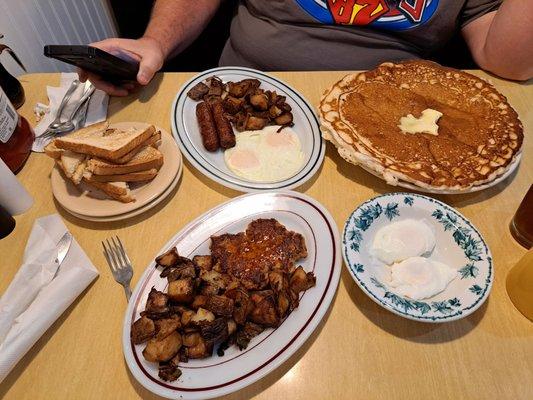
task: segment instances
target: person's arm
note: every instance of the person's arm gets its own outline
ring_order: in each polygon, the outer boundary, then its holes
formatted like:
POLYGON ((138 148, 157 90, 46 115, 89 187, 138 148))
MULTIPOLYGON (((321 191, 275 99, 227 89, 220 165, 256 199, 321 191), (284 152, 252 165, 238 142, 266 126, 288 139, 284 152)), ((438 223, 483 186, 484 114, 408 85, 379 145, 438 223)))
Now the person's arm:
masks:
MULTIPOLYGON (((144 35, 137 40, 131 39, 112 38, 90 44, 125 59, 129 58, 139 62, 139 70, 136 81, 142 85, 148 84, 155 74, 163 65, 165 59, 171 55, 176 55, 190 45, 199 35, 213 16, 223 0, 156 0, 149 23, 144 35)), ((87 71, 79 70, 81 81, 88 79, 98 88, 112 95, 125 96, 134 88, 134 84, 126 84, 122 86, 118 86, 104 80, 100 77, 87 71)))
POLYGON ((526 80, 533 77, 533 24, 531 19, 533 14, 533 0, 505 0, 497 11, 491 12, 480 17, 469 23, 462 29, 462 33, 476 63, 482 68, 504 78, 519 80, 526 80))

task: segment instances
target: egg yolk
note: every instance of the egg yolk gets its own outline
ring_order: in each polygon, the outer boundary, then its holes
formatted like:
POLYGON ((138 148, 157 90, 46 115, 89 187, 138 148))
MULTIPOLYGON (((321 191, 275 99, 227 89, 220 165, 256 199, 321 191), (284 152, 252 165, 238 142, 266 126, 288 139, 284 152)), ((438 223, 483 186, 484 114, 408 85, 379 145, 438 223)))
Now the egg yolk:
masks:
POLYGON ((234 167, 240 169, 248 169, 257 168, 260 164, 259 160, 254 152, 250 150, 246 149, 241 149, 234 152, 229 159, 229 163, 234 167))
POLYGON ((287 147, 293 144, 294 140, 293 136, 289 133, 284 133, 283 131, 278 133, 276 132, 267 134, 265 140, 267 144, 268 145, 272 147, 287 147))

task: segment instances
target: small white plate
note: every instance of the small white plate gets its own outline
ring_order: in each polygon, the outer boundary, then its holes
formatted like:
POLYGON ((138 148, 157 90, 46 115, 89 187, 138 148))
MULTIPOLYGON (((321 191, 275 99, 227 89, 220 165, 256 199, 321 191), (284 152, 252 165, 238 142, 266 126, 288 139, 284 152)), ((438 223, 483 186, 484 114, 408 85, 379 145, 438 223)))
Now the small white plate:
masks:
POLYGON ((173 190, 178 184, 180 180, 182 173, 183 167, 183 163, 181 163, 178 172, 176 176, 172 182, 163 193, 151 202, 141 207, 130 212, 125 213, 107 217, 93 217, 76 213, 67 209, 64 209, 69 213, 74 216, 81 219, 94 222, 109 222, 125 220, 141 214, 153 208, 160 203, 170 195, 173 190))
MULTIPOLYGON (((164 162, 157 175, 154 179, 146 183, 133 185, 132 192, 136 198, 136 202, 123 203, 107 197, 103 198, 90 197, 87 193, 81 191, 54 166, 51 175, 51 183, 54 196, 60 205, 75 216, 85 216, 92 218, 113 217, 132 212, 148 205, 154 206, 154 200, 160 197, 174 181, 182 169, 182 157, 179 149, 169 133, 157 126, 156 129, 161 131, 161 144, 158 149, 164 155, 164 162)), ((122 122, 113 124, 109 126, 124 129, 133 128, 143 128, 149 124, 141 122, 122 122)))
POLYGON ((403 317, 424 322, 442 322, 455 320, 465 317, 479 308, 490 294, 493 278, 493 267, 491 253, 483 238, 471 222, 453 208, 435 199, 421 195, 409 193, 392 193, 376 197, 360 205, 350 216, 346 222, 343 234, 343 257, 353 279, 370 298, 388 310, 403 317), (390 223, 408 218, 424 220, 433 227, 436 238, 436 245, 430 257, 433 260, 442 262, 458 271, 458 276, 448 285, 444 291, 430 298, 417 301, 396 294, 386 285, 387 267, 369 254, 370 247, 377 230, 390 223))
POLYGON ((299 186, 306 182, 318 171, 323 161, 325 153, 325 144, 322 139, 317 118, 312 107, 303 96, 283 82, 278 79, 256 70, 239 67, 220 67, 203 72, 184 84, 178 93, 173 103, 171 111, 171 124, 173 134, 184 155, 198 171, 213 180, 227 187, 243 192, 250 192, 277 189, 291 189, 299 186), (261 88, 275 91, 279 94, 287 97, 286 103, 291 106, 294 119, 293 130, 299 137, 304 155, 303 167, 296 174, 289 178, 278 182, 254 182, 246 180, 238 176, 228 169, 224 161, 224 153, 221 149, 213 153, 205 150, 202 143, 195 111, 198 102, 194 101, 187 96, 187 92, 198 83, 214 75, 218 76, 225 82, 253 78, 261 81, 261 88))
POLYGON ((149 265, 140 279, 129 302, 124 321, 123 336, 123 349, 128 367, 137 380, 147 389, 156 394, 170 399, 205 399, 221 396, 243 388, 274 370, 290 357, 306 340, 316 328, 328 309, 338 286, 341 266, 340 248, 337 227, 329 212, 319 203, 307 196, 290 191, 249 194, 238 197, 212 209, 189 224, 173 237, 157 254, 163 253, 175 245, 182 256, 191 257, 197 254, 209 254, 210 237, 215 234, 241 232, 253 220, 259 218, 275 218, 288 229, 301 233, 304 237, 309 255, 298 263, 307 271, 313 271, 316 277, 316 286, 304 292, 301 296, 299 305, 277 329, 268 329, 252 340, 246 350, 240 351, 234 346, 226 350, 223 357, 214 356, 203 360, 193 360, 179 365, 183 373, 179 379, 173 382, 162 381, 158 376, 157 364, 146 361, 142 355, 143 345, 133 345, 130 339, 131 325, 144 309, 148 294, 152 287, 163 291, 166 286, 166 279, 161 278, 154 262, 149 265))

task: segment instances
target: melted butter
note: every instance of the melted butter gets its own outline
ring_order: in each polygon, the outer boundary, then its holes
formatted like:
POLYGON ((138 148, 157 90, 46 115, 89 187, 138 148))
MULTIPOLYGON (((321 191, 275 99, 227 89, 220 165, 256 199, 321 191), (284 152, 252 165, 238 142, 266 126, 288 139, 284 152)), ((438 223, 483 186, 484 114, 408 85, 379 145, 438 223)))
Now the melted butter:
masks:
POLYGON ((400 118, 400 123, 398 126, 404 133, 408 133, 412 134, 419 133, 427 133, 436 136, 438 135, 438 127, 437 122, 443 114, 437 110, 431 109, 427 109, 422 112, 421 118, 417 118, 410 114, 400 118))

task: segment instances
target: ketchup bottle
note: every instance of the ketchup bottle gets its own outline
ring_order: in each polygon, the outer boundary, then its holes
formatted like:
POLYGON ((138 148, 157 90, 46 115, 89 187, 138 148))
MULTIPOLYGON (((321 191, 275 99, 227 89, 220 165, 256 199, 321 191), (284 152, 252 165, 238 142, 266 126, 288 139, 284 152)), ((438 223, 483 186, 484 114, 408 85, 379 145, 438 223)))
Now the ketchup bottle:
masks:
POLYGON ((33 131, 26 119, 18 114, 5 93, 0 86, 0 157, 15 174, 22 168, 30 153, 35 136, 33 131))

